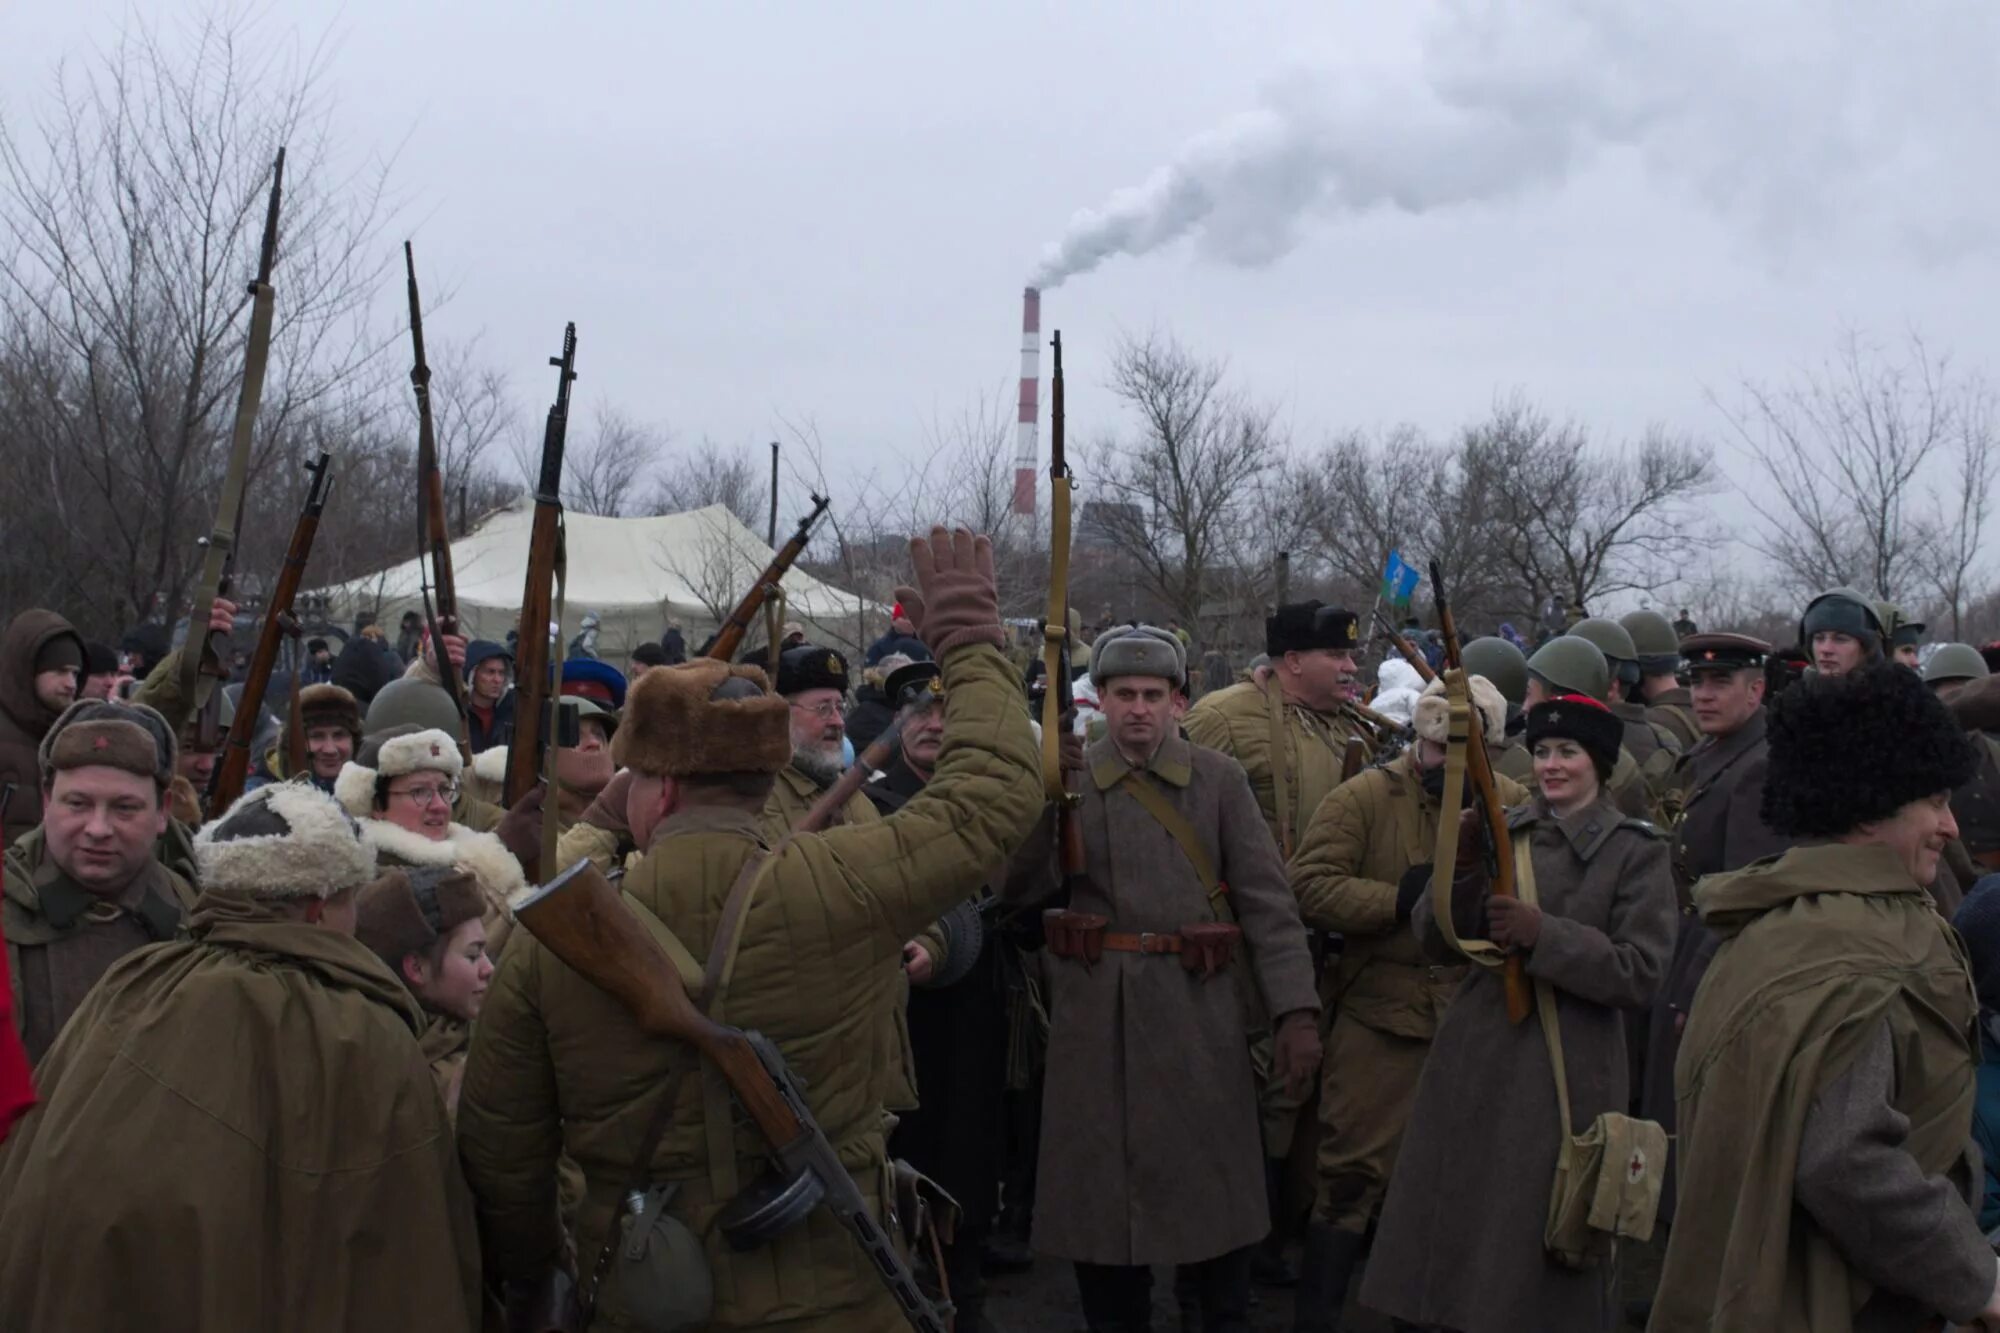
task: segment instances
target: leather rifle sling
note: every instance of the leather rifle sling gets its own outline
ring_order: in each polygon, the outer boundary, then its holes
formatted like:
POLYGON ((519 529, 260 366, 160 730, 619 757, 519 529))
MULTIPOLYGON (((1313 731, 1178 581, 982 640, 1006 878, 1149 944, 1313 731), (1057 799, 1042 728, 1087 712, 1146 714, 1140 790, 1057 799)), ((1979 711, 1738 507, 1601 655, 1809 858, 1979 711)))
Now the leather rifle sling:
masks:
POLYGON ((1460 938, 1456 928, 1453 883, 1457 861, 1458 819, 1464 795, 1471 709, 1463 673, 1450 671, 1445 675, 1448 705, 1446 763, 1430 889, 1434 918, 1440 933, 1454 950, 1481 966, 1498 967, 1505 963, 1506 951, 1490 940, 1460 938))
MULTIPOLYGON (((740 943, 742 924, 766 868, 774 863, 776 853, 758 849, 744 862, 725 900, 705 966, 697 1004, 717 1024, 726 1023, 724 999, 740 943)), ((710 1182, 716 1201, 732 1199, 741 1188, 735 1162, 734 1125, 727 1082, 711 1061, 701 1061, 704 1104, 704 1117, 710 1182)))
POLYGON ((1264 688, 1267 707, 1270 758, 1273 786, 1273 805, 1276 816, 1279 845, 1283 859, 1288 863, 1294 850, 1287 764, 1287 753, 1281 692, 1274 674, 1266 680, 1264 688))
MULTIPOLYGON (((1563 1145, 1567 1145, 1573 1138, 1572 1112, 1554 988, 1547 980, 1537 977, 1534 982, 1541 1023, 1549 1050, 1559 1106, 1563 1145)), ((1517 896, 1524 903, 1538 907, 1538 897, 1532 862, 1531 839, 1523 837, 1514 840, 1517 896)))
POLYGON ((1128 770, 1119 783, 1176 842, 1192 865, 1202 885, 1216 919, 1234 925, 1235 918, 1228 902, 1228 889, 1217 873, 1195 830, 1156 786, 1136 772, 1128 770))

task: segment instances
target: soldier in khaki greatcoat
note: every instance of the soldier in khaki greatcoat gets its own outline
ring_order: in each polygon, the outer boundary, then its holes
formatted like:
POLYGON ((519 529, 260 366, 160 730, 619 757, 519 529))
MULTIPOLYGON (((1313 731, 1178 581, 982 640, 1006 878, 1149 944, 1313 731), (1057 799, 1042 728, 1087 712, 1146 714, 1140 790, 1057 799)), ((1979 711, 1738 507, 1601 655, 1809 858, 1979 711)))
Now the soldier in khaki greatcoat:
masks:
MULTIPOLYGON (((912 549, 923 593, 903 596, 942 669, 946 695, 944 740, 931 781, 892 816, 797 837, 777 852, 761 818, 774 776, 792 760, 789 710, 756 670, 708 659, 650 671, 631 686, 613 754, 630 772, 626 822, 643 855, 622 881, 629 900, 661 921, 695 958, 717 960, 709 1017, 766 1035, 786 1058, 827 1138, 881 1219, 890 1211, 883 1076, 906 939, 980 884, 1022 842, 1043 807, 1035 749, 1018 678, 1004 658, 990 547, 940 530, 912 549), (724 909, 739 881, 745 886, 733 915, 724 909)), ((478 1202, 489 1279, 512 1281, 541 1277, 565 1255, 555 1204, 555 1157, 565 1150, 587 1179, 575 1249, 587 1286, 629 1193, 671 1186, 665 1213, 693 1233, 715 1297, 703 1328, 892 1333, 905 1323, 866 1255, 823 1207, 756 1249, 732 1250, 717 1221, 724 1208, 759 1177, 768 1150, 685 1046, 648 1037, 624 1009, 523 934, 507 952, 481 1010, 464 1076, 458 1123, 462 1157, 478 1202)), ((597 1328, 628 1327, 601 1309, 597 1328)))

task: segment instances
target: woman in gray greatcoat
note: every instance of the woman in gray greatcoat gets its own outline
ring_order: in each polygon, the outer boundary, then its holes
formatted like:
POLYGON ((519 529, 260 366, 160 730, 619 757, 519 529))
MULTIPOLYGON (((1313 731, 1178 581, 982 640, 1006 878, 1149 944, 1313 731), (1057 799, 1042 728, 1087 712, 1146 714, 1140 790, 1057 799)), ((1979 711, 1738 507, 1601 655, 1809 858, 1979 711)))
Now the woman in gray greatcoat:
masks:
MULTIPOLYGON (((1474 968, 1448 1008, 1425 1066, 1361 1293, 1362 1304, 1413 1324, 1465 1333, 1609 1333, 1619 1322, 1610 1267, 1578 1272, 1547 1257, 1542 1242, 1562 1132, 1548 1047, 1539 1021, 1509 1022, 1498 969, 1474 968)), ((1540 794, 1507 814, 1511 836, 1529 843, 1539 905, 1490 897, 1480 854, 1464 838, 1452 897, 1459 934, 1485 937, 1523 955, 1529 978, 1550 982, 1557 1000, 1574 1131, 1581 1134, 1601 1112, 1626 1110, 1630 1097, 1624 1011, 1644 1010, 1657 988, 1674 939, 1675 903, 1665 837, 1651 825, 1625 817, 1607 800, 1602 786, 1616 763, 1622 725, 1600 702, 1572 694, 1542 703, 1529 712, 1527 734, 1540 794)), ((1411 918, 1427 949, 1444 961, 1453 957, 1434 919, 1435 882, 1411 918)))

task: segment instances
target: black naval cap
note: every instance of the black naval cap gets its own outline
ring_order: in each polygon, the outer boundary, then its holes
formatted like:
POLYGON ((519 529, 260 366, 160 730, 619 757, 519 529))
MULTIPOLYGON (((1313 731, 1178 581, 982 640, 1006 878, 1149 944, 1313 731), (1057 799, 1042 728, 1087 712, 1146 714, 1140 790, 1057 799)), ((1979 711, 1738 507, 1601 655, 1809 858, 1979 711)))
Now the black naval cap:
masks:
POLYGON ((1681 640, 1680 649, 1687 670, 1691 673, 1706 670, 1731 671, 1749 669, 1762 669, 1773 648, 1769 643, 1748 635, 1720 632, 1691 635, 1681 640))
POLYGON ((941 677, 941 667, 934 661, 915 661, 896 668, 884 679, 883 692, 891 706, 899 709, 920 702, 942 702, 944 693, 941 677))
POLYGON ((776 680, 776 693, 787 696, 813 689, 831 689, 844 693, 849 690, 849 675, 847 661, 839 652, 822 646, 808 644, 795 647, 782 653, 779 658, 776 680))

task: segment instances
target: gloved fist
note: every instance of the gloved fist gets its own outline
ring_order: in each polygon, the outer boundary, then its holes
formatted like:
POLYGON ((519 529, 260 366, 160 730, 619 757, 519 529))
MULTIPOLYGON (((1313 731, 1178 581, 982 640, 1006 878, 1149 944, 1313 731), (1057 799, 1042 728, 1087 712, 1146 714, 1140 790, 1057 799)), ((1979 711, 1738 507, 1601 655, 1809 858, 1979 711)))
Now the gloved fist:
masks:
POLYGON ((1489 841, 1483 818, 1480 812, 1468 809, 1461 812, 1454 874, 1453 894, 1456 901, 1477 901, 1485 896, 1491 879, 1487 864, 1489 841))
POLYGON ((1409 867, 1400 878, 1395 907, 1398 922, 1409 921, 1416 904, 1430 886, 1434 867, 1432 863, 1426 862, 1409 867))
POLYGON ((1285 1080, 1287 1091, 1292 1097, 1303 1097, 1310 1092, 1322 1059, 1322 1047, 1317 1028, 1317 1015, 1309 1010, 1297 1010, 1283 1016, 1278 1023, 1274 1040, 1274 1071, 1285 1080))
POLYGON ((539 781, 509 809, 493 832, 520 864, 531 882, 538 878, 542 848, 543 805, 547 785, 539 781))
POLYGON ((1058 737, 1059 764, 1064 771, 1074 772, 1082 770, 1084 766, 1084 757, 1085 743, 1084 737, 1068 730, 1058 737))
POLYGON ((942 660, 950 650, 966 643, 984 643, 1003 649, 1006 640, 1000 620, 990 539, 961 528, 949 533, 940 525, 933 528, 929 539, 912 538, 910 548, 917 588, 898 587, 895 594, 935 658, 942 660))
POLYGON ((627 808, 629 791, 633 780, 632 769, 619 769, 580 815, 579 822, 614 833, 623 838, 629 835, 627 808))

